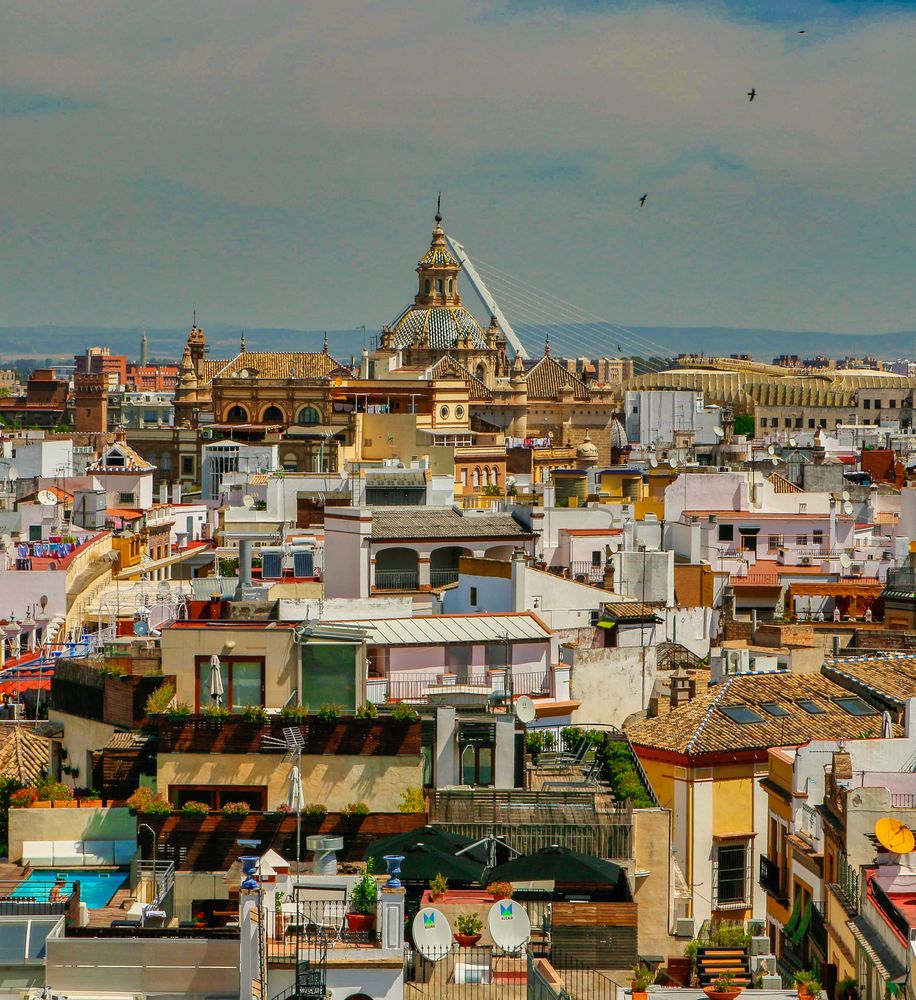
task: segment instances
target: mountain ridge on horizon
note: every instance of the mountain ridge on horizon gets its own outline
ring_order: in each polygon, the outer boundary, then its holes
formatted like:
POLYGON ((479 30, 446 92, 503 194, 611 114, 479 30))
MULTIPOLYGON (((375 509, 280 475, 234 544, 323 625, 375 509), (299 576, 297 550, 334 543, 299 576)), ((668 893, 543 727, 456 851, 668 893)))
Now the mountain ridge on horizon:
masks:
MULTIPOLYGON (((714 326, 702 327, 627 327, 596 323, 569 325, 565 327, 517 325, 516 330, 533 358, 539 357, 548 334, 553 355, 565 357, 615 355, 648 357, 692 353, 720 356, 736 353, 752 355, 756 360, 769 361, 782 354, 823 355, 830 357, 860 356, 862 351, 879 359, 916 358, 916 331, 877 333, 835 333, 827 331, 784 331, 767 329, 714 326), (804 350, 799 352, 799 338, 803 338, 804 350)), ((142 334, 147 333, 149 358, 180 358, 187 336, 187 328, 114 328, 86 325, 0 326, 0 359, 32 358, 68 358, 94 344, 108 346, 112 352, 137 358, 142 334), (43 353, 39 346, 44 338, 53 339, 54 353, 43 353), (24 342, 37 349, 23 353, 24 342)), ((204 328, 213 357, 233 357, 238 351, 242 331, 249 351, 321 350, 326 331, 282 328, 247 328, 221 323, 204 328)), ((358 356, 364 344, 371 350, 378 336, 358 330, 328 330, 330 353, 343 359, 351 355, 358 356)))

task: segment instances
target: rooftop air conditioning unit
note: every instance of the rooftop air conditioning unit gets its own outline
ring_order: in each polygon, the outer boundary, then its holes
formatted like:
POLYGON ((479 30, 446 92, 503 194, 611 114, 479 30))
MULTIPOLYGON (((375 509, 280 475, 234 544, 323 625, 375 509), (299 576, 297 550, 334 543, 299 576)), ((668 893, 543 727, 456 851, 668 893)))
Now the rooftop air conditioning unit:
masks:
POLYGON ((693 938, 695 925, 693 918, 677 918, 675 928, 675 937, 693 938))
POLYGON ((812 561, 810 556, 803 556, 800 560, 800 564, 806 566, 810 565, 812 561))
POLYGON ((207 440, 211 440, 213 437, 213 430, 209 428, 204 428, 201 432, 202 439, 207 440))

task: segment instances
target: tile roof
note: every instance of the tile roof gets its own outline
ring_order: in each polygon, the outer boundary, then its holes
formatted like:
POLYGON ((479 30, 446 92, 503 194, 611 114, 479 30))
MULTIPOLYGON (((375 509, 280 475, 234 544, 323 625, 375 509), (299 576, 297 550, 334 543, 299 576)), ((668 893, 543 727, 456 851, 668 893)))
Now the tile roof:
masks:
POLYGON ((509 537, 521 539, 533 536, 527 531, 509 513, 491 513, 481 514, 456 510, 451 508, 407 507, 373 508, 371 537, 375 540, 406 538, 430 538, 509 537))
POLYGON ((493 397, 485 383, 479 379, 450 355, 445 354, 436 363, 427 370, 426 375, 428 379, 444 379, 450 377, 459 378, 467 383, 469 391, 469 398, 475 400, 489 400, 493 397))
POLYGON ((908 699, 916 696, 916 657, 883 654, 876 656, 838 658, 827 660, 822 669, 824 675, 867 697, 871 695, 903 706, 908 699))
POLYGON ((649 618, 654 619, 658 617, 658 608, 653 605, 634 601, 632 602, 611 602, 603 605, 603 616, 609 620, 616 621, 632 619, 641 620, 649 618))
POLYGON ((291 378, 325 378, 333 374, 350 375, 349 370, 327 354, 320 352, 254 352, 244 351, 228 362, 210 378, 222 378, 233 377, 234 373, 246 371, 259 378, 284 379, 291 378))
POLYGON ((224 368, 230 363, 230 359, 202 359, 198 364, 198 378, 199 382, 204 384, 208 383, 224 368))
POLYGON ((465 336, 470 338, 475 349, 487 348, 486 336, 480 325, 471 313, 461 305, 423 307, 412 303, 390 324, 394 335, 392 346, 402 348, 417 345, 427 346, 431 348, 448 350, 456 346, 465 336))
POLYGON ((48 740, 35 734, 21 724, 5 724, 0 727, 0 776, 14 779, 25 785, 35 785, 40 781, 48 766, 48 740))
POLYGON ((815 739, 856 739, 867 729, 880 730, 881 716, 854 716, 840 707, 834 699, 851 696, 849 689, 821 674, 796 674, 781 672, 773 674, 739 675, 711 687, 708 692, 661 716, 639 721, 626 729, 634 745, 689 755, 714 754, 803 744, 815 739), (721 710, 730 706, 750 709, 761 721, 737 722, 721 710), (775 703, 789 712, 788 716, 772 716, 759 706, 765 703, 775 703), (809 699, 822 708, 823 712, 811 715, 797 704, 798 699, 809 699))
POLYGON ((590 397, 587 385, 564 367, 550 355, 544 355, 524 376, 527 387, 528 399, 557 399, 562 388, 572 388, 574 400, 586 400, 590 397))
POLYGON ((49 486, 40 491, 35 491, 19 499, 20 503, 35 501, 39 492, 46 492, 50 491, 54 494, 58 501, 66 503, 74 500, 74 495, 66 491, 55 486, 49 486))
POLYGON ((87 466, 87 472, 100 472, 149 471, 155 469, 154 465, 149 462, 129 445, 122 441, 116 441, 107 448, 98 459, 87 466), (124 457, 126 465, 111 465, 108 460, 114 451, 119 453, 124 457))

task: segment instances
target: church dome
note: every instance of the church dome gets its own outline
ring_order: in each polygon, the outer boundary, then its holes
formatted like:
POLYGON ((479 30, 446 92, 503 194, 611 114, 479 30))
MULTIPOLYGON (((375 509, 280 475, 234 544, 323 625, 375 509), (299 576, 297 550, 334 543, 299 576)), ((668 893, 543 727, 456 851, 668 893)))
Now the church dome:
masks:
POLYGON ((576 458, 582 460, 596 460, 598 457, 598 448, 591 440, 587 431, 585 438, 581 444, 576 449, 576 458))

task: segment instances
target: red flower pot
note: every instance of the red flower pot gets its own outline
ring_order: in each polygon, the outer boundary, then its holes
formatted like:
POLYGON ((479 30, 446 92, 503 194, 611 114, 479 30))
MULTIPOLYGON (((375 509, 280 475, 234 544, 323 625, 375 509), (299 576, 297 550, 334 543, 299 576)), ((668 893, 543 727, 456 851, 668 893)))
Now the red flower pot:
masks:
POLYGON ((455 932, 453 936, 456 942, 462 947, 473 947, 478 943, 481 937, 481 934, 466 935, 455 932))
POLYGON ((367 914, 347 912, 346 915, 348 930, 354 933, 366 933, 374 929, 375 921, 375 914, 367 914))

